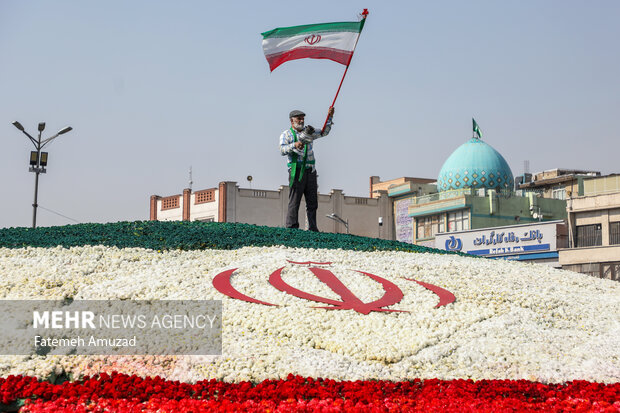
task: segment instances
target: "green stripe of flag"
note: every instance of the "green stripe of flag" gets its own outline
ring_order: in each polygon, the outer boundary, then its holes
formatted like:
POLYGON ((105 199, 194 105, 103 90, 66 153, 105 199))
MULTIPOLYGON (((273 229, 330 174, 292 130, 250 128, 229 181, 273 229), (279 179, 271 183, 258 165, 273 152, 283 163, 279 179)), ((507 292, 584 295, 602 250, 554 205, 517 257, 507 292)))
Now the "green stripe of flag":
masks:
POLYGON ((283 37, 289 37, 306 33, 329 32, 361 32, 365 21, 363 18, 360 22, 339 22, 333 23, 311 24, 307 25, 278 28, 262 33, 263 39, 283 37))

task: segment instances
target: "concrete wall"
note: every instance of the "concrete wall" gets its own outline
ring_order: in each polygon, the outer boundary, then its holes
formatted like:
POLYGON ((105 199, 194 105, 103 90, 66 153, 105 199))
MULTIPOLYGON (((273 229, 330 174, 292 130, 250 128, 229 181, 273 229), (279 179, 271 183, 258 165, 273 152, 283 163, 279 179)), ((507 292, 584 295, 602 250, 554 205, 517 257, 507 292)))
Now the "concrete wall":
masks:
POLYGON ((620 245, 615 245, 613 246, 594 247, 574 248, 560 250, 560 264, 563 266, 575 264, 595 263, 614 262, 620 261, 620 245))
POLYGON ((568 206, 574 212, 589 210, 598 210, 614 208, 620 208, 620 191, 613 193, 596 195, 572 198, 572 199, 568 206))
MULTIPOLYGON (((393 239, 393 221, 390 200, 384 193, 378 198, 353 197, 345 196, 341 190, 336 189, 327 194, 318 194, 317 222, 320 232, 346 233, 345 225, 330 219, 325 215, 335 214, 348 221, 350 234, 388 239, 393 239), (378 217, 383 217, 383 226, 379 227, 378 222, 378 217)), ((230 215, 226 222, 238 222, 277 227, 285 227, 289 192, 289 186, 282 186, 276 191, 244 189, 235 185, 234 190, 230 192, 227 201, 231 206, 230 215)), ((305 200, 302 199, 299 211, 299 218, 300 228, 305 229, 307 225, 305 200)))
POLYGON ((215 188, 210 190, 213 194, 213 199, 212 201, 197 203, 197 198, 200 198, 200 193, 204 191, 195 192, 191 194, 190 203, 190 220, 205 221, 211 221, 218 222, 218 213, 219 191, 215 188))
POLYGON ((171 221, 182 220, 183 214, 183 199, 182 195, 173 195, 175 196, 163 197, 158 197, 156 204, 157 212, 157 220, 164 221, 171 221), (171 201, 173 197, 178 197, 178 206, 173 208, 169 208, 164 209, 163 205, 171 201))
MULTIPOLYGON (((168 197, 151 196, 151 219, 160 220, 212 220, 218 222, 244 223, 276 227, 285 227, 289 192, 289 186, 282 186, 277 190, 259 190, 240 188, 235 181, 221 182, 219 187, 193 193, 186 189, 183 195, 168 197), (209 201, 196 204, 197 194, 207 191, 213 191, 209 201), (163 210, 162 205, 175 197, 178 198, 178 207, 163 210)), ((317 224, 321 232, 346 233, 345 225, 330 219, 325 215, 335 214, 348 221, 350 234, 387 239, 394 239, 394 222, 391 201, 385 192, 380 192, 378 198, 355 197, 345 196, 342 190, 335 189, 328 194, 318 194, 317 224), (379 226, 379 216, 383 221, 383 225, 379 226)), ((307 229, 305 200, 302 200, 299 212, 300 228, 307 229)))
MULTIPOLYGON (((231 193, 234 207, 234 213, 227 222, 237 222, 276 227, 281 227, 285 221, 286 210, 282 208, 282 194, 281 190, 274 191, 268 190, 239 189, 236 185, 231 193)), ((288 190, 285 195, 288 200, 288 190)))

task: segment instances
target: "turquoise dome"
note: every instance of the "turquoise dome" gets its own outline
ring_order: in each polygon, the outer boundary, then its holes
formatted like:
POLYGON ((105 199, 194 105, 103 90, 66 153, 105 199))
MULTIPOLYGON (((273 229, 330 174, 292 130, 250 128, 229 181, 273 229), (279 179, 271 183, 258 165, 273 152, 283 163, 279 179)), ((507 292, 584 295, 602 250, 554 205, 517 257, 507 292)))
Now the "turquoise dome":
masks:
POLYGON ((456 149, 445 162, 440 171, 437 182, 438 191, 443 191, 466 188, 513 189, 513 175, 510 168, 502 155, 489 145, 478 138, 474 137, 456 149))

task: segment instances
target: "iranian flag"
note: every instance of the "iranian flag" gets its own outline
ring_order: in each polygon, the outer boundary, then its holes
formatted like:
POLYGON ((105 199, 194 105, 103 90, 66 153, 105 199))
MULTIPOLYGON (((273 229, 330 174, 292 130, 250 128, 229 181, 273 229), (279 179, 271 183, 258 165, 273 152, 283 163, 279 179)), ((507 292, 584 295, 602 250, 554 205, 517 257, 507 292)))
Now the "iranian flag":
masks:
POLYGON ((272 71, 284 62, 303 58, 328 59, 339 63, 348 66, 351 60, 356 44, 365 22, 365 18, 358 22, 345 22, 327 23, 278 28, 262 33, 264 54, 272 71))

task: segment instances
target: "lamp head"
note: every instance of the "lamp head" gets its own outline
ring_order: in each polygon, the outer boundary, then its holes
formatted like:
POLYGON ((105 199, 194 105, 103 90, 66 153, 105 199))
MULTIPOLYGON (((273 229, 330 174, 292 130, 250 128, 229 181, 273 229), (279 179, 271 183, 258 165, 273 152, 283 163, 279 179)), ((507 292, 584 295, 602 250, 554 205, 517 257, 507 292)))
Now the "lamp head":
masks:
POLYGON ((38 162, 38 152, 36 151, 31 151, 30 156, 30 166, 36 166, 38 162))
POLYGON ((38 131, 41 132, 45 129, 45 122, 40 122, 38 125, 38 131))
POLYGON ((68 126, 62 129, 58 132, 58 135, 61 135, 68 132, 72 130, 72 127, 70 126, 68 126))
POLYGON ((18 129, 21 131, 24 131, 24 127, 17 121, 14 121, 12 124, 18 129))

